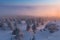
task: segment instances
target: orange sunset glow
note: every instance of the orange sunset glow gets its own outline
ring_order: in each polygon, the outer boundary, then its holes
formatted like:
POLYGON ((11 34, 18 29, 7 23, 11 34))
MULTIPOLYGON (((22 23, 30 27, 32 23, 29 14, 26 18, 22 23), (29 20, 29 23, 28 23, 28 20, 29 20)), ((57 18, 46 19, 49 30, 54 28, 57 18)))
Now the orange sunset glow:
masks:
POLYGON ((0 9, 3 9, 0 11, 0 14, 1 16, 4 16, 4 15, 30 15, 30 16, 38 16, 39 17, 39 16, 48 16, 48 17, 54 16, 54 17, 60 17, 60 3, 59 0, 56 1, 56 0, 46 0, 46 1, 45 0, 44 1, 43 0, 31 0, 31 1, 28 1, 28 0, 25 1, 22 1, 22 0, 18 1, 17 0, 13 2, 11 1, 11 3, 10 3, 10 1, 1 1, 2 3, 1 2, 0 9), (4 2, 4 3, 3 2, 4 2), (11 4, 12 3, 12 4, 11 4))

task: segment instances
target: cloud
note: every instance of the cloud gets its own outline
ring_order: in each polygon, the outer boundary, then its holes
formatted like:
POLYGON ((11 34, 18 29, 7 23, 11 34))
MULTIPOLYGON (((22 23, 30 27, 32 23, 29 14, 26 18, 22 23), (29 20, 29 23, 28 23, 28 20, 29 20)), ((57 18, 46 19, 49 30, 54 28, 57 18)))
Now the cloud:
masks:
POLYGON ((6 6, 0 6, 0 14, 1 16, 6 15, 26 15, 39 16, 56 16, 57 12, 57 11, 60 7, 59 8, 56 6, 50 6, 46 5, 36 6, 21 6, 23 5, 17 6, 8 6, 4 5, 6 6))

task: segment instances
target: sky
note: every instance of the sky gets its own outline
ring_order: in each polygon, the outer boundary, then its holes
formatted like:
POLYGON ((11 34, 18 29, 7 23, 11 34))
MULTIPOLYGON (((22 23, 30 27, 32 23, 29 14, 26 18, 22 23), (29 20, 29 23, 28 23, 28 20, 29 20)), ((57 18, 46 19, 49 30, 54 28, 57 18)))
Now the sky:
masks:
POLYGON ((21 5, 19 4, 30 5, 28 4, 32 5, 36 5, 45 4, 60 4, 60 0, 0 0, 0 4, 3 5, 3 4, 8 5, 21 5))
POLYGON ((60 11, 59 13, 60 9, 60 0, 0 0, 0 14, 1 16, 6 15, 27 15, 40 16, 58 16, 59 15, 60 17, 60 11))

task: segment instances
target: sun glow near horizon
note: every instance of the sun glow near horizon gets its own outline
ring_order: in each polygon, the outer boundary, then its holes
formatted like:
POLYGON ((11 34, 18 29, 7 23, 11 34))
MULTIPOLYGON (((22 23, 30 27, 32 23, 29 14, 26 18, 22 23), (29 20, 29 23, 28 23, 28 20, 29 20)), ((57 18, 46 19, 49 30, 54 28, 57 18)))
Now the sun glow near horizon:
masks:
POLYGON ((1 12, 0 10, 0 15, 26 15, 39 16, 51 16, 60 17, 60 11, 59 13, 60 9, 60 0, 0 0, 0 8, 1 12), (23 5, 23 6, 22 7, 22 5, 23 5), (5 7, 2 7, 3 6, 5 7), (2 9, 2 10, 1 11, 1 9, 2 9))

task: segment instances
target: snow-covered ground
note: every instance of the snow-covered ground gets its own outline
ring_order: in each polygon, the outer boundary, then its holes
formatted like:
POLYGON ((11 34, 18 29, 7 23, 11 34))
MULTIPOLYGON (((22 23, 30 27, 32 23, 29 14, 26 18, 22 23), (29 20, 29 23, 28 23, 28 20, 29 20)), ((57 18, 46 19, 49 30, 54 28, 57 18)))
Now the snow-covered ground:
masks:
MULTIPOLYGON (((38 31, 36 31, 35 36, 35 40, 60 40, 60 30, 54 33, 49 33, 49 31, 48 30, 44 31, 41 32, 40 29, 43 29, 47 23, 43 25, 39 25, 41 26, 37 27, 38 31)), ((33 36, 33 32, 27 32, 26 29, 26 24, 22 25, 24 24, 20 25, 18 23, 18 27, 22 30, 23 30, 23 36, 24 34, 23 40, 32 40, 33 36)), ((10 30, 5 30, 7 31, 1 30, 0 31, 0 40, 11 40, 12 38, 12 34, 10 30)), ((56 21, 58 22, 54 22, 60 26, 60 21, 56 21)), ((51 22, 50 21, 50 23, 51 23, 51 22)), ((59 26, 59 28, 60 28, 60 27, 59 26)))
POLYGON ((11 40, 12 34, 11 36, 11 31, 6 31, 0 30, 0 40, 11 40))

